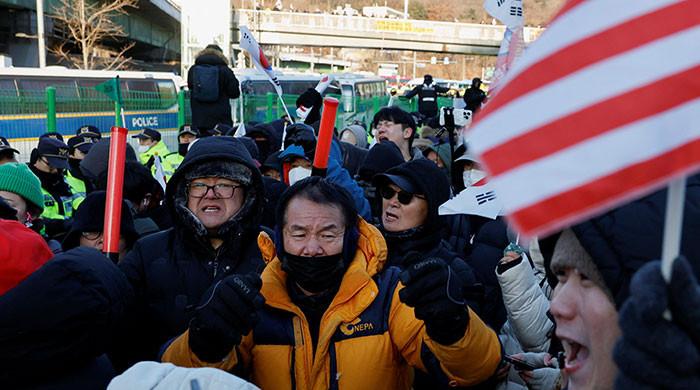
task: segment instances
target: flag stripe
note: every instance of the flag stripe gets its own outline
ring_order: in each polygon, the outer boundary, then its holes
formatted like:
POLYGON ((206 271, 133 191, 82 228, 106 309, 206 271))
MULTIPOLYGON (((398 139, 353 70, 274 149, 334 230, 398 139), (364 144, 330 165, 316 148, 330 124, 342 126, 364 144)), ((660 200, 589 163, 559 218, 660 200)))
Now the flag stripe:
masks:
MULTIPOLYGON (((603 1, 586 1, 574 10, 555 20, 547 29, 546 33, 528 47, 528 55, 520 59, 504 79, 505 84, 509 82, 532 65, 577 42, 635 18, 679 2, 679 0, 637 0, 633 4, 616 5, 615 12, 610 12, 611 3, 603 1)), ((656 28, 659 22, 655 21, 652 25, 656 28)))
POLYGON ((484 118, 505 105, 521 96, 597 62, 683 30, 693 27, 698 22, 682 16, 688 12, 695 12, 700 14, 700 1, 690 2, 685 1, 656 11, 618 25, 568 46, 532 65, 527 71, 512 79, 510 84, 502 89, 496 97, 491 101, 480 118, 484 118), (657 23, 661 19, 665 23, 657 23))
POLYGON ((504 174, 493 176, 491 181, 502 199, 507 210, 513 212, 539 202, 540 199, 552 197, 558 193, 569 191, 586 183, 597 180, 611 172, 623 169, 633 164, 655 157, 683 144, 700 138, 700 130, 697 120, 700 109, 700 98, 683 105, 648 118, 617 129, 553 154, 548 157, 521 166, 504 174), (505 188, 517 188, 518 191, 500 191, 505 188), (532 182, 537 178, 542 178, 547 180, 536 180, 536 186, 532 182), (678 126, 684 122, 686 126, 678 126))
POLYGON ((700 97, 700 64, 690 69, 607 100, 603 100, 582 110, 549 123, 541 127, 516 137, 484 153, 481 157, 488 162, 489 174, 498 175, 523 164, 545 157, 567 147, 600 135, 617 128, 675 107, 700 97), (509 156, 508 160, 498 157, 509 156), (530 146, 524 148, 524 143, 530 146), (570 131, 575 128, 580 130, 570 131))
POLYGON ((645 84, 653 83, 659 79, 697 65, 700 61, 700 50, 687 50, 700 40, 700 27, 695 27, 654 42, 591 66, 545 87, 532 92, 497 110, 499 114, 481 118, 474 131, 478 132, 480 127, 499 130, 489 132, 489 137, 472 137, 472 144, 477 153, 483 153, 494 147, 530 130, 538 128, 563 116, 569 115, 599 101, 621 94, 645 84), (524 115, 535 110, 538 115, 524 115))
POLYGON ((535 231, 545 235, 569 225, 577 220, 593 216, 611 207, 616 203, 634 198, 652 191, 663 185, 669 178, 693 171, 700 167, 700 138, 692 142, 680 146, 656 157, 612 173, 603 178, 542 200, 527 208, 517 211, 511 215, 513 223, 521 231, 535 231))

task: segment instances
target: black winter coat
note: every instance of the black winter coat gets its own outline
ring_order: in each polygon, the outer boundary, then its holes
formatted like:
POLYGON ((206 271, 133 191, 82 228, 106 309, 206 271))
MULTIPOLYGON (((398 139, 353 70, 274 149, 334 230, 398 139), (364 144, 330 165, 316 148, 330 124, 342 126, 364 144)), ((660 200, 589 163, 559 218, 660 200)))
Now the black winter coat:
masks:
POLYGON ((233 72, 228 66, 228 62, 221 52, 211 49, 206 49, 199 53, 195 61, 195 65, 189 69, 187 78, 189 91, 193 91, 193 86, 194 74, 200 65, 213 65, 218 67, 219 71, 219 98, 213 102, 203 102, 191 97, 192 125, 202 130, 213 128, 218 122, 232 126, 231 107, 229 99, 235 99, 240 96, 239 83, 233 72))
POLYGON ((116 367, 121 370, 138 361, 145 360, 157 360, 162 345, 185 331, 204 292, 215 282, 231 274, 260 273, 265 266, 257 245, 257 236, 260 231, 259 221, 264 205, 264 189, 261 176, 244 146, 231 137, 212 137, 202 139, 190 150, 177 171, 173 174, 166 190, 166 200, 176 222, 175 227, 143 238, 137 242, 132 250, 119 265, 133 286, 136 295, 118 343, 111 355, 116 367), (240 211, 217 230, 224 243, 216 250, 211 245, 205 229, 192 213, 184 209, 185 179, 187 171, 209 161, 231 161, 247 166, 252 172, 251 184, 246 189, 246 197, 240 211))
POLYGON ((116 325, 124 314, 132 291, 126 279, 116 266, 101 253, 91 248, 80 247, 57 255, 19 284, 0 297, 0 384, 3 389, 94 389, 105 388, 116 372, 105 355, 110 341, 118 329, 116 325))

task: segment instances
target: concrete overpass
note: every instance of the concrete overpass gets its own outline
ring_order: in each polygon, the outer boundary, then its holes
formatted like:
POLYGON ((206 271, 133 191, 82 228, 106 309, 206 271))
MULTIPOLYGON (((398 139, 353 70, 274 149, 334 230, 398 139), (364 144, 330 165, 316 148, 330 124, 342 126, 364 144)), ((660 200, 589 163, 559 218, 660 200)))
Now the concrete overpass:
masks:
MULTIPOLYGON (((281 45, 401 50, 457 54, 496 55, 505 31, 505 26, 462 23, 440 22, 424 20, 371 18, 366 17, 323 14, 299 13, 239 9, 234 11, 233 29, 237 31, 239 25, 246 25, 253 32, 260 43, 268 45, 281 45)), ((525 43, 533 41, 542 33, 543 29, 527 27, 524 32, 525 43)), ((239 38, 234 33, 234 42, 239 38)))

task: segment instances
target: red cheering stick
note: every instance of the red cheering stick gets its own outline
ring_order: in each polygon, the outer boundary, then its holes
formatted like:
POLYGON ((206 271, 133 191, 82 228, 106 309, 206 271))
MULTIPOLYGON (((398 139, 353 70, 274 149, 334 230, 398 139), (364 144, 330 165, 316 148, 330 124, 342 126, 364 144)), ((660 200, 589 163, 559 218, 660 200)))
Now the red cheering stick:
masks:
POLYGON ((110 148, 108 170, 108 178, 104 222, 103 233, 104 239, 103 250, 111 260, 118 262, 119 250, 120 228, 122 208, 122 199, 127 139, 128 129, 116 126, 111 128, 110 148))
POLYGON ((328 161, 335 122, 336 114, 339 103, 337 99, 330 97, 325 97, 323 103, 323 109, 318 137, 312 168, 312 176, 318 176, 325 177, 327 169, 328 161))

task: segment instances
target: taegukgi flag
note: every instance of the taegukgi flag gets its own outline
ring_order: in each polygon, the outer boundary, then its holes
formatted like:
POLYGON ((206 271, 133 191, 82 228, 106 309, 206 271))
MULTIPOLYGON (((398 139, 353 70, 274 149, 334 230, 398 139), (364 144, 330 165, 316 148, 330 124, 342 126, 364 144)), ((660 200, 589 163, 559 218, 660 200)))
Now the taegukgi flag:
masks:
POLYGON ((672 179, 700 168, 700 56, 700 0, 638 0, 634 2, 569 0, 541 37, 533 43, 505 77, 498 91, 476 119, 470 141, 489 173, 490 180, 516 228, 526 235, 541 235, 555 231, 659 188, 672 179))
POLYGON ((256 68, 265 73, 274 87, 278 95, 281 96, 283 92, 279 81, 275 75, 271 65, 270 64, 259 45, 250 31, 246 26, 239 26, 240 36, 240 47, 249 53, 253 63, 256 68))

